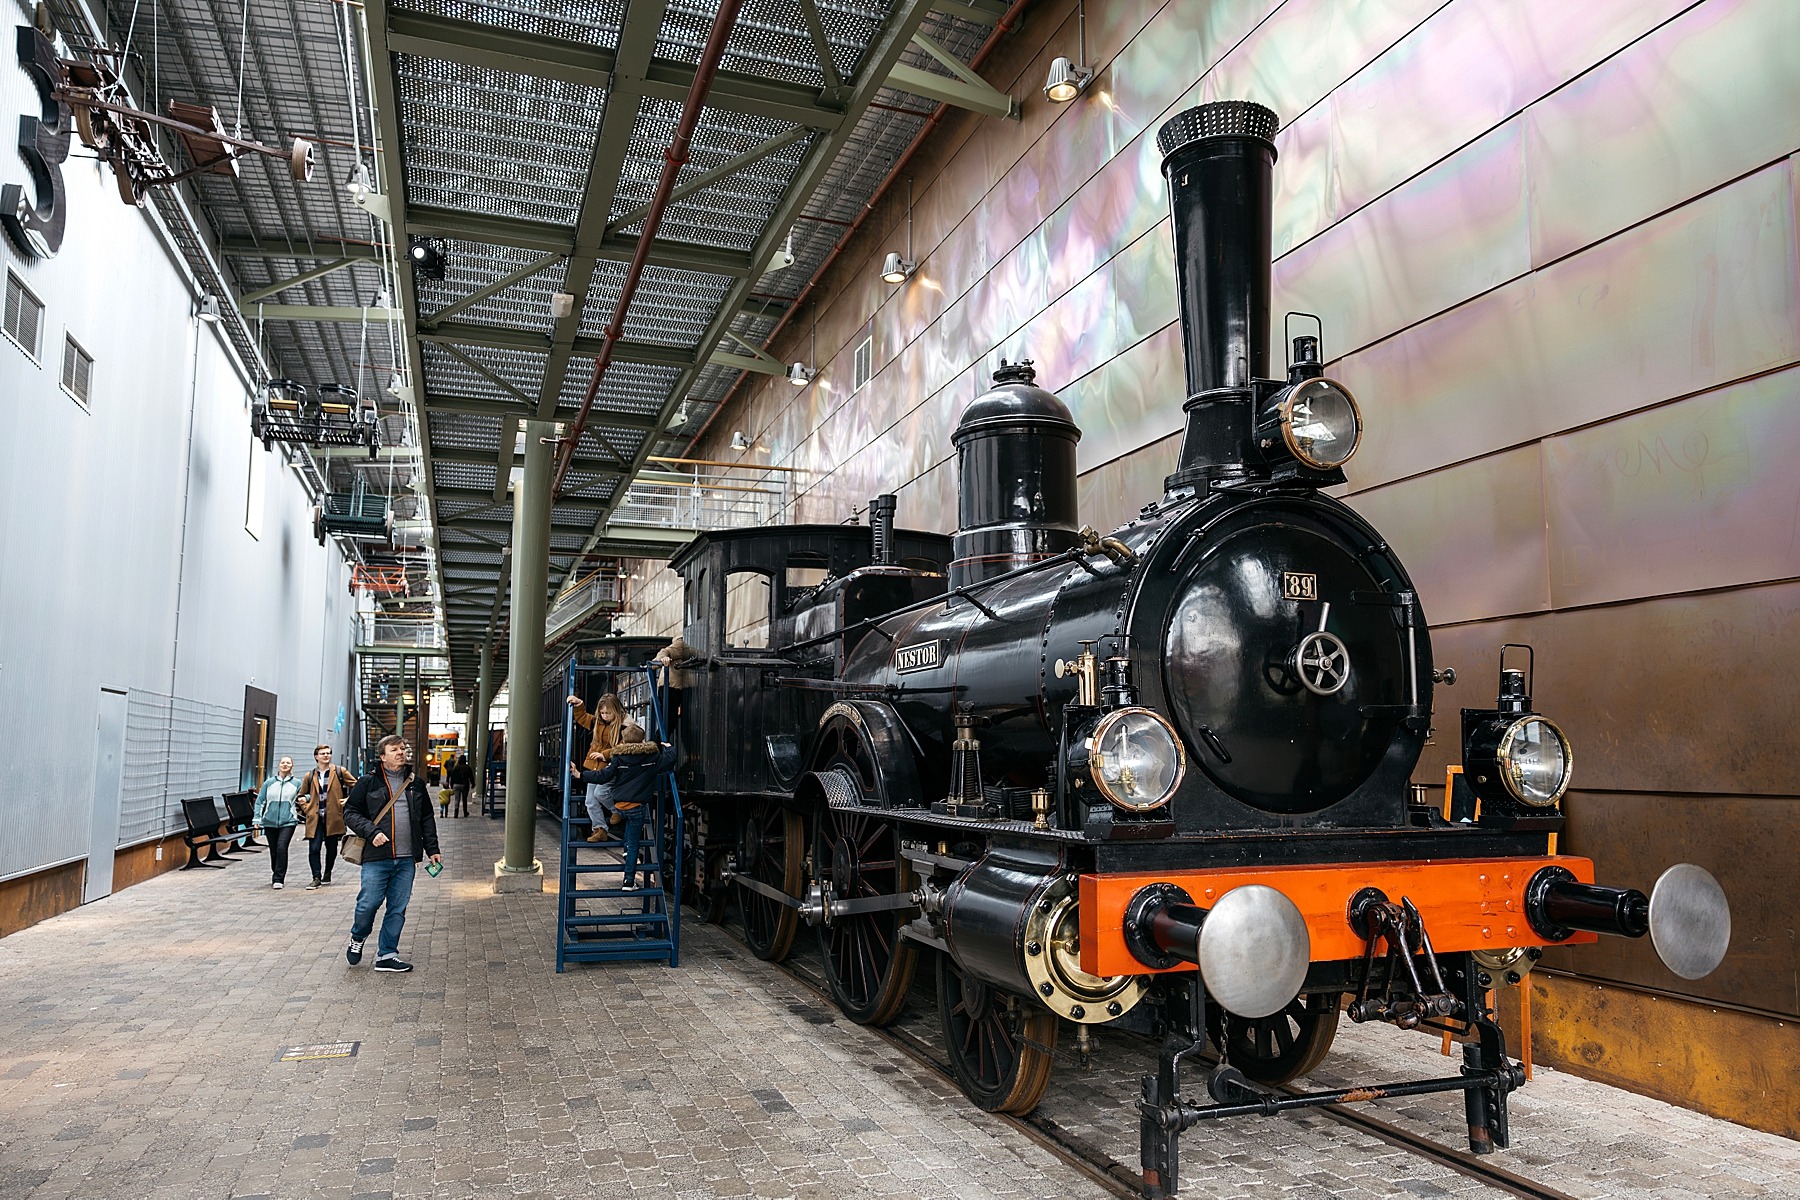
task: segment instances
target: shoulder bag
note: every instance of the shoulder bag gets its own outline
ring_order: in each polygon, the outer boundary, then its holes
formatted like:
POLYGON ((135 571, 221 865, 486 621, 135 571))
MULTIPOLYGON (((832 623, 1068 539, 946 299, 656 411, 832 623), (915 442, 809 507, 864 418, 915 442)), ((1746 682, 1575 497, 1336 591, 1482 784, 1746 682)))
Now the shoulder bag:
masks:
MULTIPOLYGON (((365 840, 360 836, 346 830, 340 843, 339 857, 354 865, 362 865, 365 848, 365 840)), ((371 823, 378 827, 381 820, 385 819, 397 800, 390 794, 389 801, 371 823)))

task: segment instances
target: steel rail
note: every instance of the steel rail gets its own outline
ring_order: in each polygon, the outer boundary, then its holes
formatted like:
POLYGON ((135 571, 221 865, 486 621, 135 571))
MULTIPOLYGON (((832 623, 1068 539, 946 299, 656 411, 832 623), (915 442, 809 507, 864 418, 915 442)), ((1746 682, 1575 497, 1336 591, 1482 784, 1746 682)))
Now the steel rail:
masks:
POLYGON ((729 36, 735 24, 742 0, 721 0, 683 107, 682 117, 665 155, 662 171, 601 346, 582 403, 559 450, 551 482, 552 503, 570 467, 616 343, 622 338, 626 317, 640 281, 682 167, 688 162, 689 151, 705 100, 721 62, 729 36))
MULTIPOLYGON (((1466 1151, 1454 1149, 1348 1105, 1317 1105, 1317 1113, 1522 1200, 1578 1200, 1573 1195, 1527 1178, 1466 1151)), ((1010 1125, 1113 1194, 1134 1199, 1142 1195, 1142 1177, 1138 1172, 1044 1117, 990 1114, 1010 1125)), ((939 1072, 946 1081, 955 1084, 954 1074, 930 1044, 900 1030, 862 1026, 921 1064, 939 1072)), ((835 1001, 824 983, 792 960, 774 965, 835 1008, 835 1001)), ((1272 1090, 1296 1097, 1303 1090, 1283 1085, 1272 1090)), ((731 928, 729 935, 742 941, 739 931, 731 928)))

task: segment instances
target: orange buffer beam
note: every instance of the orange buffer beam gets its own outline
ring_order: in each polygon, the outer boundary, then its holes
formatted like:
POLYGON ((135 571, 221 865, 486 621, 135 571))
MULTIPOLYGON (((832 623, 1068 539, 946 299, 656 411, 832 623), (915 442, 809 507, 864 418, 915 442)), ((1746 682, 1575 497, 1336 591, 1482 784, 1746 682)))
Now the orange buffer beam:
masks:
MULTIPOLYGON (((1532 877, 1545 866, 1558 865, 1570 870, 1581 883, 1595 881, 1592 860, 1566 856, 1439 860, 1206 869, 1160 873, 1083 874, 1079 882, 1080 965, 1083 971, 1100 976, 1160 973, 1138 961, 1123 938, 1124 910, 1140 888, 1163 881, 1185 889, 1198 907, 1209 908, 1233 888, 1257 883, 1281 891, 1298 907, 1308 926, 1313 962, 1361 958, 1366 947, 1347 919, 1350 901, 1362 888, 1377 887, 1392 901, 1411 899, 1421 914, 1436 953, 1552 945, 1534 932, 1525 916, 1525 890, 1532 877)), ((1597 941, 1598 935, 1578 931, 1563 945, 1597 941)), ((1177 972, 1196 969, 1185 962, 1171 969, 1177 972)))

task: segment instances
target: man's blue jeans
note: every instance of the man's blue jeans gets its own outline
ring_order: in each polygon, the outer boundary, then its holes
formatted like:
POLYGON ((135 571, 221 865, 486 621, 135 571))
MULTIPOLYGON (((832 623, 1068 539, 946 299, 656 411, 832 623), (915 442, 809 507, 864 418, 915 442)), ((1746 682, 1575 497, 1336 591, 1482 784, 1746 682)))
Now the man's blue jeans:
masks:
POLYGON ((623 819, 623 851, 624 883, 627 888, 633 886, 641 838, 647 813, 647 807, 641 804, 637 807, 618 810, 623 819))
POLYGON ((354 913, 351 937, 359 941, 366 940, 373 927, 376 910, 386 904, 377 949, 377 959, 396 957, 415 876, 416 865, 410 855, 396 859, 367 861, 361 867, 361 882, 354 913))

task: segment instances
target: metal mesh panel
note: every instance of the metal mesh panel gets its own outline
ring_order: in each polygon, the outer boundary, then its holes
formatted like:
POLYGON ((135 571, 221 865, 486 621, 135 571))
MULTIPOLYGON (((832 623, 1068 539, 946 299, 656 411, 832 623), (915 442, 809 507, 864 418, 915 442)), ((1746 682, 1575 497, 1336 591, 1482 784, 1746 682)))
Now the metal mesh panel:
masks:
POLYGON ((605 100, 604 89, 411 55, 395 55, 395 74, 404 133, 408 202, 489 214, 571 224, 577 216, 605 100))
POLYGON ((502 419, 485 415, 433 412, 428 415, 429 434, 433 448, 442 447, 493 451, 497 457, 502 419))
POLYGON ((443 282, 417 277, 416 286, 421 313, 425 318, 524 267, 550 259, 541 270, 454 315, 454 320, 543 330, 549 322, 550 295, 562 287, 567 260, 540 252, 455 239, 446 239, 446 277, 443 282))
MULTIPOLYGON (((623 333, 625 340, 694 348, 708 323, 717 310, 732 281, 727 277, 680 269, 646 266, 626 317, 623 333)), ((603 334, 617 304, 628 268, 623 262, 603 261, 597 263, 587 302, 583 310, 581 333, 591 337, 603 334)))
POLYGON ((496 481, 497 466, 489 467, 472 464, 453 464, 433 462, 433 481, 435 486, 483 489, 492 489, 496 481))
MULTIPOLYGON (((428 392, 485 398, 517 403, 520 397, 453 354, 442 345, 427 343, 421 347, 428 392)), ((547 355, 535 352, 477 347, 457 347, 461 353, 529 398, 535 399, 542 382, 547 355)))
MULTIPOLYGON (((727 42, 720 68, 818 87, 824 86, 817 53, 797 6, 789 0, 746 0, 727 42)), ((841 78, 851 78, 887 13, 887 4, 822 1, 817 4, 835 65, 841 78)), ((657 45, 657 55, 688 63, 697 63, 713 22, 717 6, 706 0, 673 0, 665 14, 657 45)))
POLYGON ((610 48, 616 46, 625 5, 624 0, 515 0, 509 3, 475 2, 471 0, 412 0, 400 7, 407 11, 452 18, 542 36, 592 43, 610 48))

